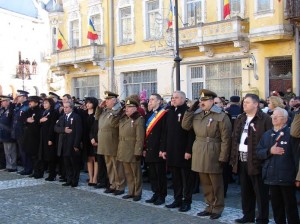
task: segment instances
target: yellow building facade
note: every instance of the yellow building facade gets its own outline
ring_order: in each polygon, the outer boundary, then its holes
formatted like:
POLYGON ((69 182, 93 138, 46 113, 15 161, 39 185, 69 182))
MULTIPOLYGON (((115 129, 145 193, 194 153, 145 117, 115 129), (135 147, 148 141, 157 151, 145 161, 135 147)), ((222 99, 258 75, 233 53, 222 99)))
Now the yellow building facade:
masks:
MULTIPOLYGON (((51 3, 54 9, 49 11, 52 35, 51 74, 49 81, 51 89, 61 94, 70 93, 80 98, 87 96, 94 96, 101 98, 105 90, 117 91, 122 99, 131 94, 141 94, 147 98, 153 92, 159 93, 168 99, 175 89, 175 70, 174 57, 175 41, 174 16, 172 27, 167 26, 174 1, 166 0, 64 0, 51 3), (91 17, 99 37, 96 41, 87 40, 88 22, 91 17), (60 51, 56 49, 57 35, 60 30, 64 37, 63 47, 60 51)), ((264 99, 273 90, 285 92, 290 87, 299 96, 299 31, 296 24, 288 18, 297 18, 299 11, 295 10, 300 4, 298 0, 230 0, 230 17, 225 20, 223 14, 224 0, 178 0, 179 36, 180 57, 182 58, 180 70, 180 80, 181 90, 187 93, 187 97, 191 99, 198 97, 198 93, 201 88, 207 88, 213 90, 219 95, 228 98, 233 95, 243 95, 249 92, 255 93, 264 99)))

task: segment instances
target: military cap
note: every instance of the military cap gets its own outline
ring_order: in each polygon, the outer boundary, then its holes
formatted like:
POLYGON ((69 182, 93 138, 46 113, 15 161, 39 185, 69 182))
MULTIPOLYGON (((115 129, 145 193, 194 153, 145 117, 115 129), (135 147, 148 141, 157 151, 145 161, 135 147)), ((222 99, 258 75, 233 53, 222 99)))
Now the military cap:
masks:
POLYGON ((240 102, 240 97, 238 96, 231 96, 230 98, 230 102, 236 102, 236 103, 240 102))
POLYGON ((200 100, 205 100, 214 99, 216 96, 217 98, 217 94, 209 90, 205 89, 201 89, 199 93, 200 97, 200 100))
POLYGON ((39 103, 41 99, 39 96, 29 96, 28 99, 29 102, 32 101, 39 103))
POLYGON ((127 97, 125 100, 125 106, 134 107, 138 107, 139 105, 139 104, 135 99, 131 97, 127 97))
POLYGON ((106 91, 104 92, 105 96, 104 98, 106 99, 117 98, 119 95, 110 91, 106 91))
POLYGON ((12 97, 8 96, 0 95, 0 102, 3 101, 8 101, 12 100, 12 97))
POLYGON ((54 98, 60 99, 60 96, 53 92, 49 92, 49 96, 52 97, 56 97, 54 98))
POLYGON ((17 90, 17 96, 26 96, 27 97, 29 93, 29 92, 22 90, 17 90))

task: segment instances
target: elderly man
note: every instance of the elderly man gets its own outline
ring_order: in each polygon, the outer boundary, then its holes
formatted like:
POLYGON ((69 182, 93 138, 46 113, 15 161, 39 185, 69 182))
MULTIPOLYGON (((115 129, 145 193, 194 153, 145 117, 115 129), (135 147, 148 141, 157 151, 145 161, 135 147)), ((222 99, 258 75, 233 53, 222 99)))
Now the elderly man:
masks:
POLYGON ((290 135, 290 129, 287 125, 288 116, 288 112, 282 108, 276 107, 274 110, 272 117, 273 128, 264 133, 256 149, 258 158, 264 161, 263 165, 262 176, 265 184, 270 185, 271 201, 275 223, 286 223, 286 217, 288 222, 289 223, 300 223, 298 212, 295 186, 294 186, 296 175, 296 166, 294 158, 293 142, 292 144, 293 139, 290 135))
POLYGON ((203 189, 205 200, 207 206, 205 210, 197 214, 199 216, 210 216, 210 219, 218 219, 221 215, 224 209, 224 195, 223 178, 222 174, 223 170, 223 165, 228 161, 231 139, 231 125, 229 117, 222 111, 222 109, 214 105, 214 98, 217 97, 216 93, 206 89, 202 89, 200 92, 200 107, 198 110, 199 101, 196 101, 189 111, 185 112, 182 123, 182 127, 187 130, 194 129, 196 139, 193 145, 192 154, 192 170, 199 173, 200 179, 203 189))
POLYGON ((174 201, 170 204, 166 205, 167 208, 174 208, 179 207, 179 211, 185 212, 191 209, 192 197, 193 190, 195 185, 196 173, 191 170, 192 145, 194 139, 194 135, 193 131, 187 131, 182 128, 181 125, 184 113, 188 108, 187 104, 185 103, 186 97, 185 93, 181 91, 174 91, 172 99, 172 105, 169 109, 166 115, 166 135, 165 133, 166 141, 165 139, 166 144, 165 148, 160 153, 162 158, 166 159, 168 167, 170 168, 172 175, 173 184, 174 190, 174 201))
MULTIPOLYGON (((112 193, 115 195, 119 195, 124 194, 125 184, 125 176, 123 166, 121 162, 117 160, 118 142, 119 135, 118 128, 113 125, 114 116, 117 116, 120 111, 121 106, 117 98, 118 94, 109 91, 105 91, 105 100, 97 107, 95 115, 95 119, 98 120, 98 147, 97 154, 104 156, 107 170, 107 173, 110 185, 104 192, 107 193, 112 193)), ((101 172, 101 167, 99 167, 99 172, 101 172)), ((98 161, 99 165, 101 164, 101 161, 98 161)))
POLYGON ((254 222, 255 218, 255 204, 257 201, 258 215, 257 213, 256 223, 268 223, 269 208, 268 193, 268 187, 263 183, 261 173, 261 161, 257 158, 256 147, 264 132, 272 128, 272 122, 270 116, 262 112, 259 108, 259 97, 254 94, 247 94, 244 99, 243 104, 244 113, 238 116, 235 121, 232 140, 231 158, 230 163, 233 167, 233 172, 236 173, 239 171, 241 188, 241 193, 243 217, 235 220, 236 223, 241 223, 254 222))

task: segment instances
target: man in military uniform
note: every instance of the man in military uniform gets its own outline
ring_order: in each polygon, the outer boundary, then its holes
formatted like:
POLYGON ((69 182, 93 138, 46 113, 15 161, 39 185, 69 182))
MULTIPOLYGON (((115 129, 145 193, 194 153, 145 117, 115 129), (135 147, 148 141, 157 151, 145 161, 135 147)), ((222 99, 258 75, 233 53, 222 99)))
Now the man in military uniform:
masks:
POLYGON ((30 157, 29 159, 25 153, 23 141, 24 143, 24 126, 26 122, 26 114, 29 109, 29 104, 27 100, 28 96, 29 93, 25 91, 21 90, 17 90, 18 93, 17 98, 17 104, 15 107, 13 116, 12 133, 12 139, 16 139, 19 152, 21 157, 22 163, 24 169, 23 170, 19 172, 19 174, 24 175, 28 175, 32 173, 32 167, 30 163, 30 157))
POLYGON ((13 172, 17 171, 17 149, 15 140, 11 138, 11 133, 12 119, 14 106, 10 101, 12 98, 8 96, 0 96, 1 107, 0 112, 0 140, 3 144, 5 155, 6 164, 6 168, 8 172, 13 172))
MULTIPOLYGON (((107 174, 109 179, 110 185, 104 192, 107 193, 112 193, 115 195, 120 195, 124 193, 125 185, 125 176, 123 166, 121 162, 117 160, 118 142, 119 135, 118 131, 118 127, 113 126, 112 122, 114 117, 120 112, 121 106, 117 98, 118 94, 109 91, 105 91, 105 99, 96 110, 95 119, 98 120, 98 147, 97 154, 104 155, 107 170, 107 174)), ((103 168, 104 167, 99 167, 99 173, 103 168)), ((102 161, 98 161, 98 163, 102 163, 102 161)))
POLYGON ((127 97, 125 101, 125 107, 126 105, 125 113, 115 120, 118 121, 119 133, 119 142, 117 156, 118 161, 122 162, 124 168, 126 180, 128 188, 128 194, 122 197, 125 199, 133 198, 133 201, 138 201, 141 199, 142 191, 142 182, 141 159, 144 142, 145 130, 145 123, 143 117, 138 111, 139 102, 135 99, 131 97, 127 97))
POLYGON ((192 155, 192 170, 199 173, 205 199, 207 206, 205 210, 197 214, 199 216, 210 216, 210 219, 218 219, 221 215, 224 209, 224 195, 223 178, 222 174, 223 170, 223 166, 228 160, 229 152, 231 144, 231 126, 229 117, 220 108, 215 105, 213 99, 217 97, 216 93, 206 89, 202 89, 200 93, 200 108, 198 108, 199 104, 197 100, 192 107, 184 114, 182 125, 184 129, 189 130, 193 128, 196 136, 196 140, 193 145, 192 155))

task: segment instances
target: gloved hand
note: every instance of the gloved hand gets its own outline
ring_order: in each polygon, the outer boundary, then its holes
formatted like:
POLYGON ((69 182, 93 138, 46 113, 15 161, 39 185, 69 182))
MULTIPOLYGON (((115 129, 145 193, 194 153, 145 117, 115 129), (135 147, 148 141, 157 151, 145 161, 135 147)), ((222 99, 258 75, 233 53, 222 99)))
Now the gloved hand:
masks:
POLYGON ((189 109, 190 112, 195 111, 199 108, 199 103, 200 103, 198 99, 196 102, 195 100, 195 102, 189 109))
POLYGON ((223 168, 225 167, 226 163, 227 162, 219 161, 220 167, 223 168))
POLYGON ((141 155, 135 155, 136 161, 140 161, 141 157, 141 155))

